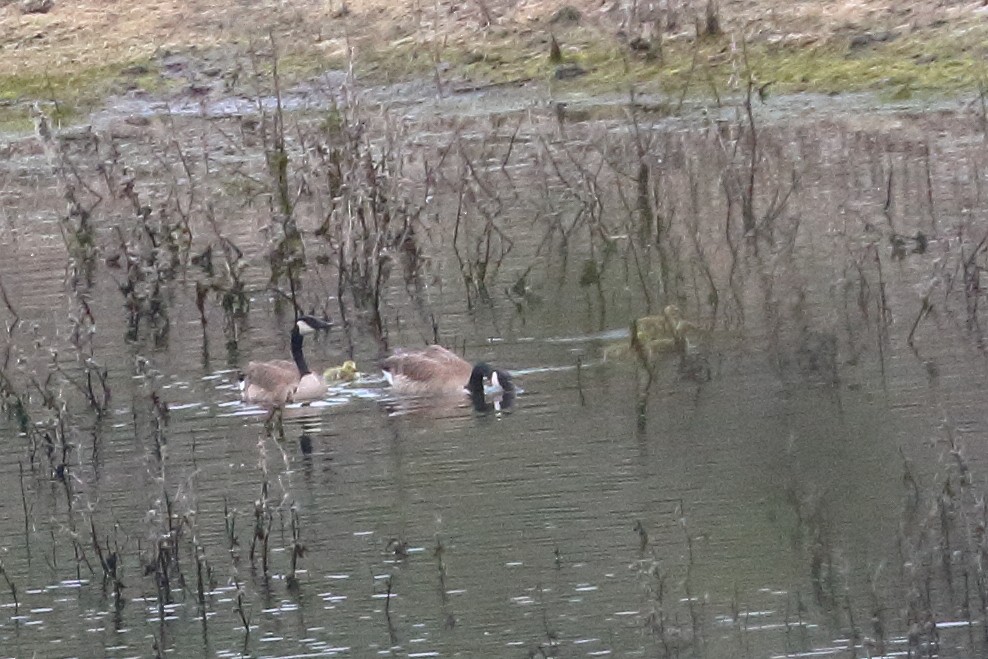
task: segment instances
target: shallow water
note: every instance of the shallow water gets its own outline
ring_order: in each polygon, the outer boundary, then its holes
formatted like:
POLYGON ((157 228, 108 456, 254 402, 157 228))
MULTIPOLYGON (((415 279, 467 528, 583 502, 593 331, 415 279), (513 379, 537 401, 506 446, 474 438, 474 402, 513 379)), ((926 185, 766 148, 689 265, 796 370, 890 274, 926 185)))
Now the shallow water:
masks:
MULTIPOLYGON (((625 121, 580 122, 538 147, 546 117, 534 117, 514 172, 531 180, 512 189, 494 215, 514 245, 483 295, 467 296, 449 234, 437 223, 427 240, 428 266, 418 285, 404 285, 395 271, 383 305, 390 345, 424 345, 434 318, 443 342, 514 373, 523 390, 508 409, 477 411, 464 401, 408 400, 391 394, 373 369, 378 346, 357 326, 353 356, 365 374, 357 383, 332 387, 324 402, 284 409, 280 429, 266 424, 267 411, 238 402, 235 369, 251 358, 287 357, 290 316, 264 287, 263 207, 219 206, 219 221, 249 254, 252 307, 236 348, 226 349, 222 310, 211 299, 204 330, 195 307, 194 267, 170 284, 168 337, 156 340, 146 324, 129 340, 118 284, 125 275, 100 263, 86 294, 96 320, 94 356, 108 367, 112 398, 107 416, 96 421, 72 382, 82 374, 69 341, 69 317, 78 312, 56 219, 64 206, 36 153, 8 163, 0 277, 21 322, 6 340, 38 424, 50 416, 27 381, 48 374, 51 347, 68 363, 52 387, 67 404, 67 455, 32 449, 13 417, 0 425, 0 561, 17 597, 0 581, 0 648, 9 656, 496 656, 801 656, 902 655, 972 656, 984 651, 984 617, 969 609, 976 578, 965 559, 978 542, 958 539, 978 510, 962 501, 936 521, 941 492, 961 488, 952 455, 963 455, 966 493, 983 492, 986 366, 981 336, 957 272, 981 236, 983 145, 972 116, 911 111, 891 115, 766 118, 762 209, 797 169, 799 182, 771 240, 735 255, 723 241, 725 169, 713 167, 716 128, 646 122, 662 183, 660 201, 677 230, 669 243, 680 256, 678 285, 659 282, 653 255, 644 286, 623 246, 610 257, 599 288, 578 283, 585 259, 601 257, 576 222, 566 248, 540 249, 551 211, 567 222, 592 205, 587 172, 565 165, 569 183, 548 179, 549 153, 580 152, 591 162, 630 133, 625 121), (674 352, 656 359, 653 382, 635 361, 602 360, 605 346, 625 340, 629 321, 675 300, 703 330, 697 347, 710 379, 686 377, 674 352), (889 228, 906 237, 922 231, 932 239, 927 253, 893 257, 889 228), (251 552, 256 507, 270 513, 268 568, 251 552), (688 235, 692 220, 719 291, 714 305, 688 235), (167 592, 156 579, 155 546, 175 539, 167 592), (116 601, 98 558, 112 549, 118 556, 123 593, 116 601), (913 349, 906 343, 927 286, 934 310, 917 325, 913 349), (292 509, 303 549, 291 588, 292 509), (522 298, 507 291, 525 273, 531 290, 522 298), (926 610, 937 623, 939 646, 929 646, 926 610), (155 411, 152 395, 168 404, 167 416, 155 411)), ((340 329, 305 344, 310 364, 335 365, 351 355, 340 329)), ((499 162, 490 126, 457 127, 477 161, 499 162)), ((336 300, 331 272, 310 267, 304 301, 336 300)), ((120 147, 144 169, 173 151, 150 140, 120 147)), ((316 201, 299 207, 309 258, 325 248, 312 237, 316 201)), ((112 224, 130 216, 99 209, 98 244, 113 252, 112 224)), ((602 186, 603 222, 620 234, 616 190, 602 186)), ((183 127, 190 144, 214 138, 206 122, 183 127)), ((433 212, 447 218, 456 196, 440 189, 433 212)), ((442 142, 450 127, 431 123, 414 134, 442 142)))

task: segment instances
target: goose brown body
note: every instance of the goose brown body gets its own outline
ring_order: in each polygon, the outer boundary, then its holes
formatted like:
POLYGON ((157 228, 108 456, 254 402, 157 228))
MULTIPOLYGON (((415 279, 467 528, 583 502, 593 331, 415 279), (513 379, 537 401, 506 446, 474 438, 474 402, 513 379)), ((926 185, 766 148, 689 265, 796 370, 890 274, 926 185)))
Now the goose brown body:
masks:
POLYGON ((393 388, 404 393, 415 394, 440 393, 463 394, 473 371, 473 365, 452 352, 438 345, 432 345, 423 350, 415 351, 398 350, 381 362, 382 369, 393 388))

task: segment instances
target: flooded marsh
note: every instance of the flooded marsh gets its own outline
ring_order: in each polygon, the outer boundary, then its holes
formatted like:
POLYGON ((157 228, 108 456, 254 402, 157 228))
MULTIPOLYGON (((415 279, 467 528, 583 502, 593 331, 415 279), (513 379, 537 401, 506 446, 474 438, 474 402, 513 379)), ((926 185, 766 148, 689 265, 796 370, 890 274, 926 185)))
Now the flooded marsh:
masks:
POLYGON ((885 106, 862 100, 741 99, 675 113, 639 98, 596 107, 518 99, 489 112, 483 92, 450 102, 380 105, 346 81, 325 91, 330 104, 290 104, 291 93, 185 112, 176 107, 97 117, 91 130, 58 131, 41 109, 33 136, 6 139, 0 177, 0 390, 4 413, 0 425, 0 647, 10 656, 441 656, 572 657, 976 656, 986 650, 986 384, 982 274, 988 241, 984 118, 973 104, 885 106), (407 397, 388 389, 376 362, 389 351, 434 343, 513 373, 519 394, 474 405, 465 397, 407 397), (361 375, 331 384, 322 400, 272 410, 241 402, 237 374, 251 360, 288 359, 290 329, 300 313, 333 320, 330 332, 305 338, 305 356, 315 373, 353 359, 361 375))

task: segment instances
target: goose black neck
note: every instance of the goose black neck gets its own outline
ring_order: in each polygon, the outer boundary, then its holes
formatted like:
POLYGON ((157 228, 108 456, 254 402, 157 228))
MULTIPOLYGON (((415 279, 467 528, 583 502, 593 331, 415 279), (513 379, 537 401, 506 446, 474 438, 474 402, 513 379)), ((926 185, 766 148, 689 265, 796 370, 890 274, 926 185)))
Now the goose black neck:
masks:
POLYGON ((478 396, 483 397, 485 392, 484 383, 484 379, 485 375, 483 370, 478 367, 474 367, 467 385, 467 389, 471 396, 478 396))
POLYGON ((299 372, 300 376, 304 376, 311 373, 304 356, 302 348, 304 336, 300 332, 297 327, 292 329, 291 338, 291 353, 299 372))

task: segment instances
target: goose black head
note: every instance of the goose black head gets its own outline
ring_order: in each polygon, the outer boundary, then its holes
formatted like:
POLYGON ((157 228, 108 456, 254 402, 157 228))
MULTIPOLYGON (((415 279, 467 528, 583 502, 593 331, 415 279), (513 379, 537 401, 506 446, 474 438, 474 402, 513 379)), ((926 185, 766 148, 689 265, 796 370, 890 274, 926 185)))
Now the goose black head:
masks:
POLYGON ((322 330, 328 330, 332 325, 328 322, 312 316, 304 315, 298 317, 291 331, 291 352, 296 365, 300 374, 304 376, 311 372, 308 366, 302 351, 304 336, 322 330))
POLYGON ((314 333, 319 330, 327 330, 332 326, 330 322, 320 319, 310 315, 301 315, 296 321, 294 330, 297 330, 299 334, 305 335, 314 333))
POLYGON ((492 378, 495 371, 490 365, 484 362, 480 362, 474 365, 471 375, 466 387, 470 394, 483 396, 485 387, 485 384, 492 383, 492 378))
POLYGON ((469 382, 467 384, 467 389, 471 395, 483 395, 486 384, 506 392, 514 392, 514 385, 512 377, 507 371, 495 369, 485 362, 479 362, 473 368, 469 382))
POLYGON ((489 413, 493 412, 498 414, 509 411, 514 404, 515 396, 515 390, 505 390, 498 394, 494 394, 489 397, 482 393, 470 393, 470 398, 475 411, 481 413, 489 413))
POLYGON ((506 393, 511 392, 513 393, 515 389, 512 376, 507 372, 503 370, 495 369, 491 376, 491 383, 495 388, 499 388, 506 393))

